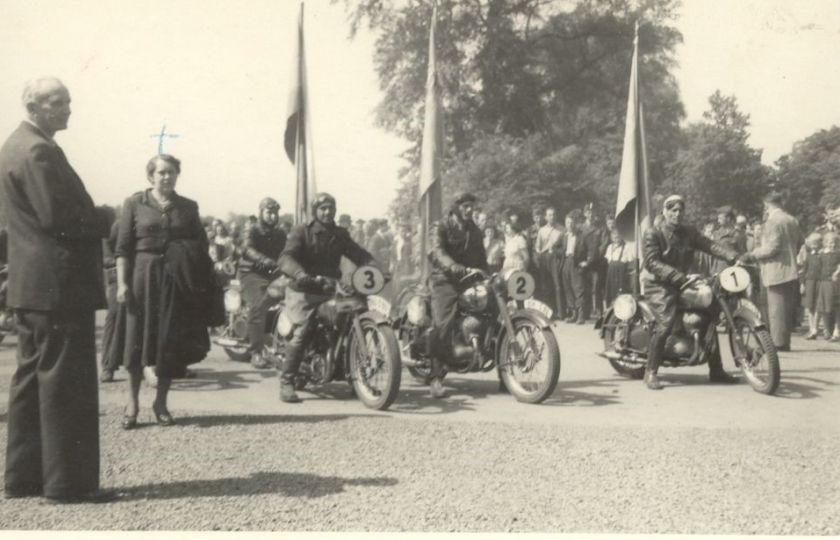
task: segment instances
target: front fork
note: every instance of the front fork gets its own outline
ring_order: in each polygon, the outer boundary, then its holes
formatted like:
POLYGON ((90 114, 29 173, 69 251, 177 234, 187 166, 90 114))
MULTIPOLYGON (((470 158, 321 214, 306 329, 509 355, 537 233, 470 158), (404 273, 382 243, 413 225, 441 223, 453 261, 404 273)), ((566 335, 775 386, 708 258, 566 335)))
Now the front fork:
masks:
POLYGON ((729 328, 730 334, 733 338, 732 342, 735 344, 735 350, 732 351, 736 365, 740 367, 745 357, 746 346, 741 335, 737 330, 728 301, 718 295, 718 301, 729 328))

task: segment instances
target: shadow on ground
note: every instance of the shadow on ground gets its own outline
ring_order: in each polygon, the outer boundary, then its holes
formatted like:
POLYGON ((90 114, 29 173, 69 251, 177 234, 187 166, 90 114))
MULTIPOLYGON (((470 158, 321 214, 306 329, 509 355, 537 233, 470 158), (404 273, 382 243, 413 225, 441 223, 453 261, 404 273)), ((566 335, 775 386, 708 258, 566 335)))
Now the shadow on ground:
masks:
POLYGON ((245 477, 234 477, 209 480, 196 480, 150 484, 117 488, 121 500, 154 499, 172 499, 183 498, 249 496, 267 494, 276 494, 290 497, 317 498, 344 492, 347 486, 356 486, 378 488, 394 486, 399 482, 396 478, 383 477, 373 478, 357 478, 325 477, 314 474, 273 472, 258 472, 245 477))
POLYGON ((437 415, 476 410, 475 400, 487 398, 491 394, 499 393, 498 381, 456 379, 446 378, 444 384, 447 394, 445 398, 433 398, 429 392, 429 387, 425 385, 408 388, 402 388, 396 401, 389 410, 394 413, 403 414, 437 415))
POLYGON ((215 415, 178 417, 177 421, 179 426, 192 426, 202 428, 208 428, 221 426, 244 425, 302 424, 315 424, 325 422, 334 422, 346 420, 352 418, 387 418, 387 416, 371 414, 345 415, 329 414, 325 415, 215 415))
POLYGON ((560 381, 554 393, 542 403, 542 405, 557 406, 569 405, 594 407, 621 404, 618 394, 620 384, 627 379, 608 379, 586 380, 568 382, 560 381), (599 389, 612 389, 607 393, 596 393, 579 390, 588 388, 599 389))
POLYGON ((277 377, 276 371, 271 370, 218 371, 210 369, 192 369, 196 377, 187 379, 177 379, 173 381, 172 391, 210 391, 236 389, 243 389, 267 379, 277 377))

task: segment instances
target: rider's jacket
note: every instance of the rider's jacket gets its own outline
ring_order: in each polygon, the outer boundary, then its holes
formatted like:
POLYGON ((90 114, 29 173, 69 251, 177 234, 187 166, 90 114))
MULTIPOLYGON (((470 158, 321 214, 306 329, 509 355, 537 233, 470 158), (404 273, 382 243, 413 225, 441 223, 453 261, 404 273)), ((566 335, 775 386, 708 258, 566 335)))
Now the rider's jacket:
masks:
POLYGON ((487 270, 486 255, 482 233, 473 221, 461 221, 453 211, 448 216, 433 224, 430 233, 430 250, 428 255, 432 268, 431 275, 451 279, 456 279, 460 277, 453 270, 456 265, 487 270))
POLYGON ((647 230, 643 240, 643 268, 642 279, 649 281, 679 288, 687 281, 687 272, 693 260, 694 251, 699 250, 725 260, 731 264, 737 260, 737 252, 707 238, 693 227, 683 225, 673 226, 664 221, 662 223, 647 230))
POLYGON ((285 231, 278 226, 270 226, 261 221, 248 229, 242 245, 242 256, 239 267, 241 273, 256 273, 267 277, 278 268, 278 259, 286 245, 287 239, 285 231))
MULTIPOLYGON (((357 265, 365 265, 375 263, 372 255, 353 240, 347 230, 335 225, 328 225, 312 219, 308 224, 295 226, 290 233, 279 262, 281 271, 290 277, 297 279, 304 275, 315 276, 325 276, 337 279, 341 277, 340 262, 343 255, 357 265)), ((290 286, 294 290, 298 290, 294 281, 290 286)))

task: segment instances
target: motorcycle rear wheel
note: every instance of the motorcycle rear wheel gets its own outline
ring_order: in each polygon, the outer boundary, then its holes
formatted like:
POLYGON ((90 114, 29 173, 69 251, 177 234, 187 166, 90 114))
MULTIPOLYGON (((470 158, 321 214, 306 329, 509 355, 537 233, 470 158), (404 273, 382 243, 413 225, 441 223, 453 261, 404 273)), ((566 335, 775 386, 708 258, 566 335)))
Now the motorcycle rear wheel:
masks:
POLYGON ((751 387, 757 392, 771 396, 777 390, 780 380, 780 369, 778 353, 768 330, 764 328, 753 328, 749 322, 740 318, 734 319, 735 327, 729 334, 730 345, 733 356, 736 356, 736 345, 733 332, 738 332, 746 347, 746 357, 738 363, 741 370, 751 387))
POLYGON ((361 318, 360 322, 365 341, 365 347, 368 352, 368 358, 362 358, 355 335, 352 333, 348 352, 350 360, 350 379, 356 395, 363 404, 369 408, 377 410, 386 410, 398 396, 401 378, 401 366, 398 342, 393 329, 386 325, 378 325, 372 319, 361 318))
POLYGON ((528 318, 518 318, 512 321, 516 341, 524 353, 521 361, 514 360, 511 349, 511 336, 506 332, 502 338, 499 348, 499 373, 506 388, 520 402, 535 404, 542 402, 554 392, 559 378, 560 364, 560 351, 555 337, 551 330, 541 328, 528 318))
MULTIPOLYGON (((627 324, 619 320, 612 312, 610 316, 604 324, 604 332, 603 341, 605 353, 618 350, 615 345, 617 340, 617 334, 619 329, 618 325, 627 324)), ((643 379, 646 366, 614 359, 608 358, 610 364, 618 374, 633 379, 643 379)))

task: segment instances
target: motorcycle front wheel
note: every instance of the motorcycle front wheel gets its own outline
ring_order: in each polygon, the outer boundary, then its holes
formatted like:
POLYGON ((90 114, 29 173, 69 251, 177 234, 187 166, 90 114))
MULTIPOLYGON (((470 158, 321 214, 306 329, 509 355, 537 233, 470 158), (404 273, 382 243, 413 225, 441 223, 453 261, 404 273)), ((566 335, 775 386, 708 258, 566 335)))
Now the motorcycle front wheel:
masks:
POLYGON ((505 386, 516 399, 521 402, 534 404, 542 402, 553 393, 559 379, 560 363, 559 347, 552 331, 548 329, 543 329, 527 318, 518 318, 511 321, 514 329, 514 339, 522 353, 517 359, 512 346, 511 336, 507 332, 503 335, 499 348, 498 366, 500 375, 505 386))
POLYGON ((735 326, 729 334, 730 347, 734 358, 737 356, 737 345, 734 332, 740 335, 745 347, 744 355, 740 361, 736 361, 748 382, 756 392, 769 395, 773 394, 777 390, 780 380, 780 368, 777 350, 768 331, 764 328, 755 328, 746 320, 739 318, 734 319, 735 326))
POLYGON ((376 324, 373 320, 362 317, 359 321, 362 329, 367 357, 363 356, 355 333, 352 331, 348 353, 350 362, 350 379, 356 395, 369 409, 386 410, 398 396, 401 378, 401 366, 399 348, 396 336, 392 328, 383 324, 376 324))

